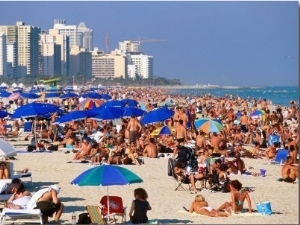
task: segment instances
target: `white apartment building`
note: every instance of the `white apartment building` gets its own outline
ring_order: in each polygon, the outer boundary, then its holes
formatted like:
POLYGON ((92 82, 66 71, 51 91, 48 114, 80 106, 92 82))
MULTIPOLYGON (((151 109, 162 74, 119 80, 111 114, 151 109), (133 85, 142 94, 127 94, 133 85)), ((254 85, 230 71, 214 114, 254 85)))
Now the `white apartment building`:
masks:
POLYGON ((127 53, 140 53, 140 43, 136 42, 137 41, 132 41, 126 40, 122 42, 119 42, 119 49, 122 53, 126 54, 127 53))
POLYGON ((145 55, 141 53, 139 54, 128 54, 126 55, 127 61, 127 72, 132 78, 136 78, 136 76, 138 76, 144 79, 152 78, 153 76, 153 56, 145 55), (129 66, 132 65, 136 66, 134 68, 129 66), (133 75, 133 71, 134 69, 135 76, 133 75))
POLYGON ((106 54, 105 55, 103 51, 98 51, 98 49, 94 49, 92 53, 92 77, 95 78, 112 78, 121 77, 125 78, 126 76, 126 56, 123 54, 119 54, 115 51, 110 54, 106 54))
POLYGON ((19 71, 26 71, 25 74, 19 74, 22 75, 30 75, 37 76, 39 73, 39 40, 40 28, 29 25, 25 25, 24 22, 17 22, 16 27, 17 25, 17 30, 18 38, 17 36, 18 50, 18 66, 24 68, 19 71))
POLYGON ((81 22, 78 26, 78 30, 80 33, 81 31, 83 35, 82 46, 84 48, 88 51, 91 52, 93 49, 93 30, 89 28, 86 27, 85 23, 81 22))
POLYGON ((4 33, 0 33, 0 76, 7 76, 8 72, 7 57, 7 56, 6 49, 7 51, 6 42, 6 35, 4 33))
POLYGON ((80 48, 79 46, 73 46, 70 53, 70 73, 73 77, 74 76, 78 74, 82 75, 82 83, 84 83, 92 78, 92 54, 84 48, 80 48))

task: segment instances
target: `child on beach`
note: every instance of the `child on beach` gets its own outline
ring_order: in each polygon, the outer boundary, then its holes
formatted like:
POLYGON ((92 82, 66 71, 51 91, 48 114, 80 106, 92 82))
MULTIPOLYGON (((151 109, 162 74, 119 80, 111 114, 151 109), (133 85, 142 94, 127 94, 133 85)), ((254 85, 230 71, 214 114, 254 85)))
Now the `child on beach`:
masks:
POLYGON ((204 215, 212 217, 228 217, 228 214, 223 212, 219 212, 211 207, 208 206, 208 203, 202 195, 197 195, 192 203, 192 204, 189 210, 190 213, 196 212, 198 214, 204 215))
POLYGON ((134 224, 148 223, 147 211, 152 209, 151 208, 151 207, 148 201, 147 202, 148 195, 146 191, 142 188, 138 188, 134 190, 134 194, 135 200, 133 200, 129 214, 131 222, 134 224))

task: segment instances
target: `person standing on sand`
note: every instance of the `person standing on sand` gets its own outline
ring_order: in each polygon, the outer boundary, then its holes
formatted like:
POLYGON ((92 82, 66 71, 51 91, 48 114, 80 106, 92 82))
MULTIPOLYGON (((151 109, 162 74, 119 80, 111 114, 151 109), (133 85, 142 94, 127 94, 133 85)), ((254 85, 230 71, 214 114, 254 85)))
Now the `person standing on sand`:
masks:
POLYGON ((176 139, 179 145, 184 143, 187 139, 187 131, 184 125, 183 124, 183 120, 181 119, 180 118, 178 126, 175 129, 176 139))
POLYGON ((133 143, 132 142, 136 143, 138 150, 139 148, 139 143, 138 139, 139 135, 142 130, 142 127, 140 123, 136 118, 136 116, 132 115, 130 120, 127 126, 127 130, 129 130, 129 143, 133 143))

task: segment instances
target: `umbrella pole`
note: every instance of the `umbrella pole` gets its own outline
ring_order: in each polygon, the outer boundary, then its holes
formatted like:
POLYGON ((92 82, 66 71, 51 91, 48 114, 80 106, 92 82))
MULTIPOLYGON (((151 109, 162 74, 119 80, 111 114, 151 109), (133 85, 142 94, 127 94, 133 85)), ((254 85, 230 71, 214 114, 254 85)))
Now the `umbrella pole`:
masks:
MULTIPOLYGON (((109 198, 108 185, 107 188, 107 202, 108 212, 108 216, 110 213, 110 209, 109 202, 109 198)), ((109 217, 108 218, 109 220, 109 217)))
POLYGON ((36 119, 34 119, 34 134, 36 146, 36 150, 38 150, 37 136, 36 131, 36 119))

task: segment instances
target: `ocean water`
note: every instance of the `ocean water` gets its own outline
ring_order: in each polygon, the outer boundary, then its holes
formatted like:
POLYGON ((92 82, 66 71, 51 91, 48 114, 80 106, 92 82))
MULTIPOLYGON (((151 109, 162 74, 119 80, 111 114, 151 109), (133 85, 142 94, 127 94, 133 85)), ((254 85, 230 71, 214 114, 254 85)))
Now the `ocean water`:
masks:
POLYGON ((268 86, 266 87, 250 87, 244 88, 246 87, 226 88, 211 88, 207 89, 193 88, 172 89, 168 92, 172 95, 181 95, 190 97, 194 96, 198 97, 205 94, 209 94, 216 97, 225 97, 226 94, 235 97, 240 97, 244 99, 264 99, 271 100, 274 105, 279 104, 283 106, 289 106, 290 101, 292 100, 296 102, 297 106, 299 106, 299 86, 278 86, 274 87, 268 86))

